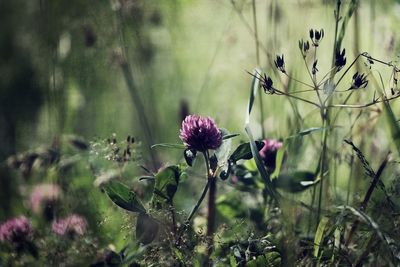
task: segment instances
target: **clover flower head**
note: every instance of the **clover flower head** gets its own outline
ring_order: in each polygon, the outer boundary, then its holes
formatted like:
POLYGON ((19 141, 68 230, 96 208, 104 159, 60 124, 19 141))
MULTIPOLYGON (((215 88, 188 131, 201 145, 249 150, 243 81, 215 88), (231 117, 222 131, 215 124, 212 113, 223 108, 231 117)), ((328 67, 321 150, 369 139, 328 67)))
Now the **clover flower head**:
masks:
POLYGON ((33 232, 31 223, 30 222, 25 216, 19 216, 21 217, 12 218, 0 225, 0 241, 4 242, 8 242, 12 244, 19 244, 31 238, 33 232))
POLYGON ((220 147, 222 143, 222 134, 215 123, 212 118, 208 117, 203 117, 195 115, 189 115, 183 120, 181 129, 180 130, 180 138, 189 149, 193 149, 197 151, 203 152, 209 149, 216 149, 220 147))
POLYGON ((30 197, 30 205, 34 213, 40 213, 44 206, 50 202, 53 202, 61 198, 62 192, 59 186, 54 184, 42 184, 35 186, 32 191, 30 197))
POLYGON ((56 220, 53 222, 52 227, 53 232, 59 235, 63 236, 72 234, 83 235, 86 233, 87 229, 87 222, 85 218, 81 216, 74 214, 62 219, 56 220))

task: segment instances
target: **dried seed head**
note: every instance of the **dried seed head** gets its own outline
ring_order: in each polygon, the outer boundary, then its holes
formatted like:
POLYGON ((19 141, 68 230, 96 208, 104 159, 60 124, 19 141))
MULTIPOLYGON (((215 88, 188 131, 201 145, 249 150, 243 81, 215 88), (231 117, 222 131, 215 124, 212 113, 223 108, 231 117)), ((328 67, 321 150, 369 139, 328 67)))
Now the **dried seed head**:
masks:
POLYGON ((318 47, 320 42, 321 42, 324 36, 324 31, 322 28, 320 31, 311 29, 310 32, 310 38, 313 44, 313 46, 318 47))
POLYGON ((276 57, 275 64, 276 68, 283 73, 286 73, 285 68, 284 56, 282 53, 282 56, 277 55, 276 57))
POLYGON ((349 90, 351 89, 355 89, 364 88, 368 85, 368 81, 365 74, 360 74, 357 72, 353 75, 353 79, 352 84, 349 90))
POLYGON ((264 90, 265 93, 268 94, 273 94, 275 91, 273 87, 273 82, 271 78, 265 74, 264 73, 264 77, 259 81, 261 81, 261 85, 264 90))
POLYGON ((336 72, 338 72, 345 66, 346 62, 345 49, 343 49, 341 53, 339 49, 336 51, 335 60, 336 72))

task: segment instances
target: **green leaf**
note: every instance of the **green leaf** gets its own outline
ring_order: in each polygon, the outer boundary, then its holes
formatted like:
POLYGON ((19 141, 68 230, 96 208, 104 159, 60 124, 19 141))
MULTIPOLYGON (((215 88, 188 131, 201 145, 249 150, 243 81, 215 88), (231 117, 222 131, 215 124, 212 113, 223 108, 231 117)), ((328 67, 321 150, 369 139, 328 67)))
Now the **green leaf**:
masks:
POLYGON ((303 191, 308 188, 318 183, 319 181, 320 180, 315 180, 315 175, 313 172, 305 171, 296 171, 294 172, 280 175, 272 181, 274 186, 278 188, 282 189, 288 192, 295 193, 303 191))
POLYGON ((225 140, 232 138, 233 138, 240 135, 239 133, 235 133, 233 134, 228 134, 223 136, 222 139, 225 140))
POLYGON ((319 254, 320 245, 323 238, 324 231, 326 226, 328 222, 329 221, 327 217, 322 217, 321 221, 320 221, 315 235, 314 242, 314 257, 316 257, 317 258, 319 254))
MULTIPOLYGON (((230 161, 235 162, 242 159, 244 160, 248 160, 252 158, 253 157, 251 149, 250 142, 248 142, 240 144, 232 154, 229 159, 230 161)), ((255 141, 257 147, 257 151, 259 151, 263 148, 264 144, 264 143, 259 141, 255 141)))
POLYGON ((149 244, 150 243, 154 240, 157 235, 159 228, 158 222, 153 218, 152 217, 145 213, 140 213, 137 219, 136 230, 136 237, 139 242, 145 245, 149 244))
POLYGON ((139 199, 137 197, 135 193, 131 191, 128 187, 121 183, 114 180, 112 180, 105 184, 104 184, 103 188, 109 197, 115 204, 124 209, 129 211, 136 212, 144 213, 146 211, 139 199))
POLYGON ((155 175, 155 182, 153 195, 152 200, 152 207, 157 209, 161 209, 172 204, 173 198, 177 190, 179 182, 181 177, 184 173, 184 168, 178 165, 170 166, 165 168, 155 175))
POLYGON ((250 140, 250 145, 252 154, 257 166, 258 171, 260 172, 261 178, 262 178, 266 189, 268 193, 271 197, 277 201, 278 201, 279 194, 276 191, 269 177, 269 175, 266 170, 264 164, 258 151, 259 151, 255 141, 254 140, 251 130, 249 126, 250 125, 246 125, 245 129, 248 136, 250 140))
POLYGON ((254 102, 255 97, 259 88, 259 82, 261 70, 257 68, 253 70, 253 76, 252 83, 250 89, 250 93, 248 105, 247 109, 246 124, 249 124, 250 122, 250 116, 251 112, 254 102))
POLYGON ((155 144, 151 146, 151 148, 162 147, 168 148, 181 149, 185 149, 186 147, 182 144, 166 143, 158 143, 160 144, 155 144))

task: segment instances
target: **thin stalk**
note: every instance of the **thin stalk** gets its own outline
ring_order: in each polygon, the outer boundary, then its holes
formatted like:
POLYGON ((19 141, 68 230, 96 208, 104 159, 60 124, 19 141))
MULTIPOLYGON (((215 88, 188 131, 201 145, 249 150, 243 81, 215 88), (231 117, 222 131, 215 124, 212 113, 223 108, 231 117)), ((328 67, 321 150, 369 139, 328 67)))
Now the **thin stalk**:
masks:
POLYGON ((259 42, 257 26, 256 8, 255 0, 253 0, 252 3, 253 21, 254 31, 254 35, 256 51, 256 58, 257 66, 261 65, 260 64, 260 59, 259 46, 259 42))
MULTIPOLYGON (((314 210, 312 209, 310 209, 309 218, 308 224, 307 235, 309 235, 311 231, 312 220, 313 218, 314 210)), ((315 198, 316 196, 316 188, 314 185, 312 192, 312 197, 310 207, 312 208, 314 205, 315 198)))
POLYGON ((330 108, 364 108, 375 105, 379 103, 386 102, 396 99, 400 97, 400 94, 399 94, 395 96, 390 98, 386 98, 381 100, 375 100, 370 102, 366 104, 353 105, 339 104, 327 106, 330 108))
MULTIPOLYGON (((260 66, 260 49, 257 24, 256 7, 256 5, 255 0, 253 0, 252 3, 253 20, 254 32, 254 36, 256 52, 256 60, 257 66, 260 66)), ((261 97, 261 92, 260 90, 259 104, 260 112, 261 126, 262 134, 262 138, 265 138, 265 130, 263 125, 264 123, 265 117, 264 119, 263 104, 263 97, 261 97)), ((210 192, 211 194, 211 190, 210 188, 210 192)))
POLYGON ((317 221, 317 226, 320 220, 321 212, 324 181, 326 179, 322 176, 324 176, 326 172, 324 171, 328 169, 326 165, 327 157, 327 144, 328 132, 327 127, 329 127, 329 119, 324 116, 322 116, 323 122, 323 127, 322 146, 322 150, 320 168, 321 171, 320 174, 321 175, 320 179, 319 196, 318 200, 317 221))
POLYGON ((147 116, 145 110, 144 105, 140 98, 140 95, 138 91, 134 82, 132 71, 131 67, 128 61, 125 37, 123 31, 123 21, 121 11, 117 12, 118 24, 117 22, 119 33, 120 41, 123 53, 123 57, 120 65, 128 88, 130 93, 130 96, 134 105, 141 125, 144 132, 144 136, 146 143, 146 147, 149 151, 152 163, 154 169, 158 169, 158 161, 157 157, 154 151, 149 147, 154 143, 152 134, 147 116))
POLYGON ((319 108, 321 108, 319 107, 321 106, 316 103, 306 99, 289 94, 274 88, 274 91, 280 95, 284 95, 298 100, 302 101, 306 103, 311 104, 319 108))
POLYGON ((315 89, 317 86, 317 85, 314 80, 310 70, 307 64, 306 58, 304 57, 303 56, 303 60, 305 64, 306 68, 312 82, 313 82, 314 86, 315 89))
POLYGON ((210 177, 210 186, 208 204, 207 228, 207 257, 207 261, 211 267, 212 264, 210 258, 213 251, 213 236, 215 231, 215 227, 216 205, 216 192, 217 190, 216 181, 215 177, 210 177))
POLYGON ((332 71, 336 70, 336 66, 335 66, 331 68, 331 70, 326 73, 317 85, 318 87, 318 88, 326 81, 325 79, 331 76, 332 72, 332 71))
POLYGON ((197 211, 202 203, 207 193, 210 186, 210 179, 208 179, 210 170, 209 165, 209 160, 207 155, 205 154, 207 153, 203 153, 205 160, 206 167, 207 173, 207 183, 204 188, 201 195, 196 204, 192 210, 185 222, 185 225, 189 224, 194 215, 197 211))
MULTIPOLYGON (((323 190, 324 187, 325 177, 324 178, 325 173, 328 173, 329 167, 329 160, 327 156, 328 129, 330 129, 330 117, 329 108, 325 106, 326 100, 325 102, 321 102, 321 117, 323 125, 322 146, 322 150, 320 166, 320 171, 321 177, 319 194, 318 203, 317 220, 316 224, 318 225, 320 219, 322 202, 323 195, 325 195, 325 198, 328 199, 328 183, 325 187, 325 194, 323 194, 323 190)), ((331 68, 335 67, 335 58, 337 47, 337 40, 338 28, 340 12, 341 1, 337 0, 337 4, 335 12, 335 28, 334 45, 332 55, 332 64, 331 68)), ((336 72, 331 72, 330 78, 328 82, 332 83, 334 79, 336 72)))
MULTIPOLYGON (((388 153, 384 160, 381 164, 378 170, 374 176, 373 180, 370 185, 366 194, 363 201, 360 206, 360 210, 363 212, 365 211, 368 203, 371 197, 373 192, 377 186, 384 169, 386 166, 389 160, 389 155, 388 153)), ((357 219, 353 222, 352 228, 351 228, 347 239, 345 243, 346 247, 350 244, 351 241, 353 236, 357 229, 360 222, 360 221, 361 220, 357 219)))
POLYGON ((298 83, 299 83, 311 88, 315 88, 314 86, 301 81, 293 77, 287 73, 285 72, 284 74, 290 79, 291 79, 297 82, 298 83))
POLYGON ((353 169, 354 155, 351 156, 350 165, 350 171, 347 187, 346 206, 347 205, 349 205, 350 191, 351 191, 350 189, 353 173, 353 169))
POLYGON ((152 133, 148 121, 142 101, 140 99, 138 91, 134 83, 132 72, 130 65, 125 61, 121 65, 126 83, 129 90, 131 94, 130 95, 136 109, 139 120, 143 128, 144 133, 144 137, 146 141, 149 152, 151 157, 153 168, 157 169, 158 165, 158 161, 154 151, 149 147, 154 143, 152 133))

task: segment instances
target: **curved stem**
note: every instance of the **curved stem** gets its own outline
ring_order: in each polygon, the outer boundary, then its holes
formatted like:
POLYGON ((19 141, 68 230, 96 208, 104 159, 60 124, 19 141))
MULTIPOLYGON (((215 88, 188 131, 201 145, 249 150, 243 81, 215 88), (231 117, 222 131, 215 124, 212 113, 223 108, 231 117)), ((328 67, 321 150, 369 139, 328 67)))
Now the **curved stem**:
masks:
POLYGON ((319 108, 320 108, 320 104, 319 106, 318 104, 306 99, 299 97, 296 96, 288 93, 286 93, 275 88, 273 88, 275 92, 279 95, 284 95, 301 101, 305 102, 309 104, 311 104, 319 108))
POLYGON ((196 204, 192 210, 190 214, 185 222, 185 225, 189 223, 200 206, 206 195, 210 186, 209 172, 210 173, 208 152, 205 152, 203 153, 204 157, 206 166, 207 174, 207 183, 204 188, 202 193, 196 204))
POLYGON ((285 72, 284 74, 290 79, 303 85, 311 88, 313 88, 315 87, 305 82, 299 80, 293 77, 287 73, 285 72))

